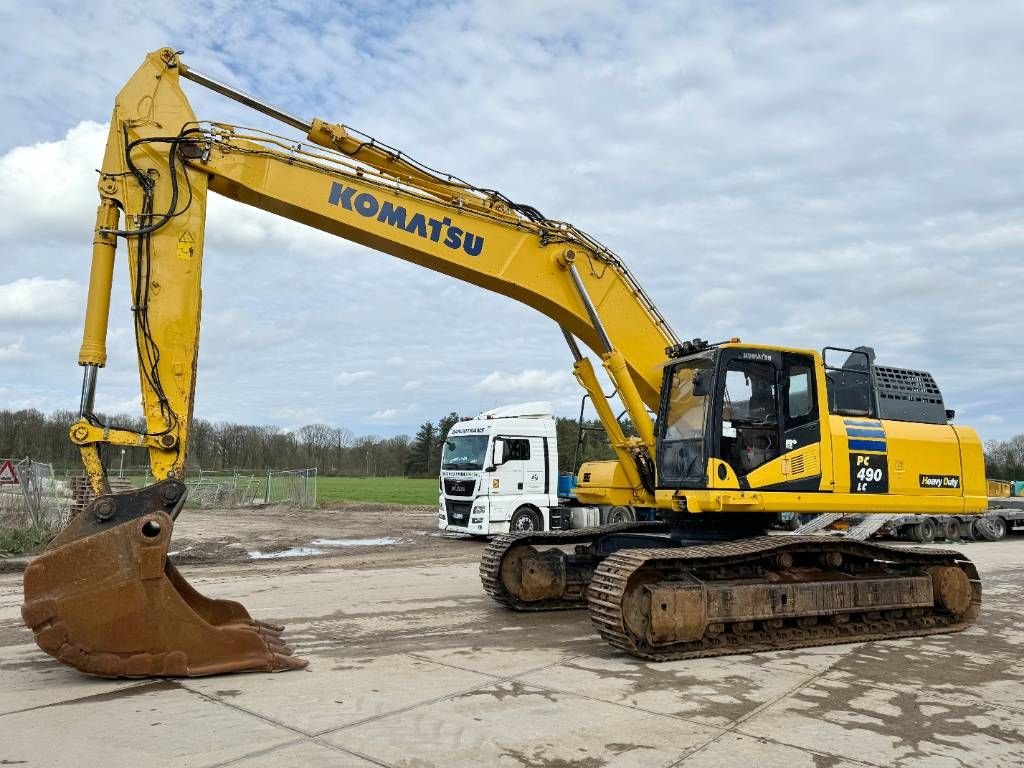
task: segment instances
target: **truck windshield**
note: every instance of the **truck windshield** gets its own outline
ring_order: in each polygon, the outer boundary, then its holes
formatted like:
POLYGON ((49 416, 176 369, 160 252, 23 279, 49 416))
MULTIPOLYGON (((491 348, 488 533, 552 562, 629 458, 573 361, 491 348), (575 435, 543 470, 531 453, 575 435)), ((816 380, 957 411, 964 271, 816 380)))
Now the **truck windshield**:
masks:
POLYGON ((479 470, 483 468, 488 440, 488 435, 459 435, 448 437, 445 442, 442 457, 442 468, 448 470, 479 470))
POLYGON ((712 388, 713 356, 709 355, 680 363, 673 369, 664 412, 662 441, 658 455, 659 480, 661 485, 671 485, 703 478, 704 470, 703 454, 706 413, 712 388))

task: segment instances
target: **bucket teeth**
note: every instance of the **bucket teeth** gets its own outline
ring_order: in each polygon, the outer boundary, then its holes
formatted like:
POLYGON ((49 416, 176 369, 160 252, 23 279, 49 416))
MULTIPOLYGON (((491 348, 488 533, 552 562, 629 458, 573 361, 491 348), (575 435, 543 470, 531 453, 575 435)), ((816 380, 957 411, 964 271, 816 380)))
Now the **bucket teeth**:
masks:
POLYGON ((165 481, 140 491, 101 497, 114 500, 116 511, 111 515, 107 505, 102 519, 84 510, 26 569, 24 579, 25 602, 22 608, 23 621, 33 630, 38 646, 59 661, 89 674, 108 677, 196 676, 247 671, 275 672, 306 668, 307 664, 284 642, 282 625, 253 619, 239 602, 207 597, 198 592, 166 557, 174 522, 164 499, 182 497, 185 488, 175 481, 165 481), (174 483, 177 496, 165 489, 174 483))

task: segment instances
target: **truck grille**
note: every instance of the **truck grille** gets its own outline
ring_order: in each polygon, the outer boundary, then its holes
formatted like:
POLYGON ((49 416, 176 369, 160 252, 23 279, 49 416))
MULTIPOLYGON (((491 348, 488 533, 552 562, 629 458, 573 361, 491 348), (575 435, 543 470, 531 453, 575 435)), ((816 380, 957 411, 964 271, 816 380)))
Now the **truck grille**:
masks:
POLYGON ((454 501, 450 499, 444 499, 445 507, 448 525, 456 525, 462 527, 469 526, 472 501, 454 501))
POLYGON ((446 495, 455 496, 473 496, 475 489, 476 482, 475 478, 463 479, 444 478, 444 491, 446 495))

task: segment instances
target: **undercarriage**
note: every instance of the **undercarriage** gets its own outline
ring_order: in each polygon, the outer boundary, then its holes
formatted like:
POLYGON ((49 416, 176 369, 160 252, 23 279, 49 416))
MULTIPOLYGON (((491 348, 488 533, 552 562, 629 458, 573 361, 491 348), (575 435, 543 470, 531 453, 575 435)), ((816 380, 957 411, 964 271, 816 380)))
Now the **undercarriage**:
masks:
POLYGON ((747 536, 728 540, 726 530, 749 530, 744 526, 708 526, 711 516, 705 516, 701 528, 669 523, 626 524, 571 531, 500 536, 490 543, 479 568, 486 593, 513 610, 532 611, 587 608, 598 633, 613 645, 633 655, 654 660, 670 660, 914 636, 959 631, 975 622, 981 603, 981 583, 973 564, 956 551, 885 546, 817 536, 747 536))

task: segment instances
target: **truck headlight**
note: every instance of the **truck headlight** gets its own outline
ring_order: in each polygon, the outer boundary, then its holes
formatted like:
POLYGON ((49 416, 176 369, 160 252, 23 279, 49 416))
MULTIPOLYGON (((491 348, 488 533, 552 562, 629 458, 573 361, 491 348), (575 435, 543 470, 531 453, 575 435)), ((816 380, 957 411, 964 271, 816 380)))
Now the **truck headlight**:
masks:
POLYGON ((476 505, 472 507, 472 514, 484 514, 487 508, 483 505, 476 505))

